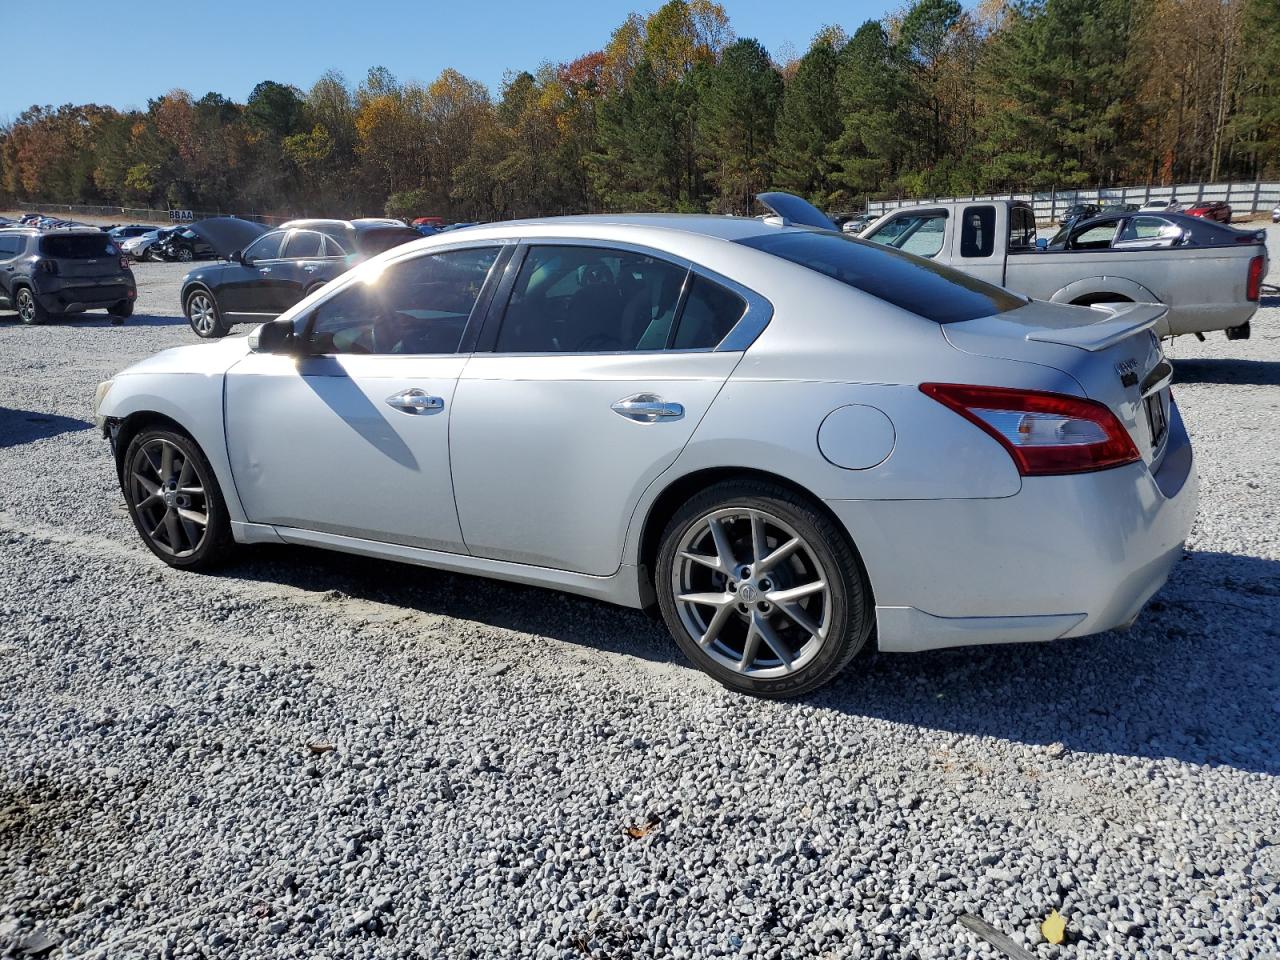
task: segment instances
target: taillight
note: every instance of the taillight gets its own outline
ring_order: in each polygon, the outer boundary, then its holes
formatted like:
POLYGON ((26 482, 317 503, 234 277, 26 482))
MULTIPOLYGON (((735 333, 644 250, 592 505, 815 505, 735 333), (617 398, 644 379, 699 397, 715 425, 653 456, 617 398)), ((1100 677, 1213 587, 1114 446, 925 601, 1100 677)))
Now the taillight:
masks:
POLYGON ((129 271, 129 261, 127 256, 122 255, 120 258, 120 266, 122 270, 129 271))
POLYGON ((39 260, 36 268, 50 274, 58 274, 58 269, 56 261, 52 260, 39 260))
POLYGON ((1023 476, 1065 475, 1102 470, 1138 461, 1140 456, 1134 442, 1117 417, 1108 407, 1095 401, 1058 393, 959 384, 923 383, 919 390, 969 420, 1002 444, 1023 476))
POLYGON ((1265 258, 1262 254, 1251 258, 1248 268, 1246 291, 1247 300, 1259 301, 1265 263, 1265 258))

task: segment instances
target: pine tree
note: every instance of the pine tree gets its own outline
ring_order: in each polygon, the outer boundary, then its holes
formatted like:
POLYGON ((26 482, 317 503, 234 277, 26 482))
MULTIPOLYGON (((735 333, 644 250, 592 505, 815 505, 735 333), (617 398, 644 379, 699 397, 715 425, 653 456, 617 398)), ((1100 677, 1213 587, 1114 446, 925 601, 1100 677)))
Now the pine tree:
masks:
POLYGON ((775 187, 802 195, 821 208, 830 205, 837 187, 832 177, 837 165, 833 148, 842 133, 839 97, 836 82, 840 57, 830 41, 824 38, 815 43, 799 62, 784 92, 776 127, 776 140, 773 152, 774 165, 772 182, 775 187))

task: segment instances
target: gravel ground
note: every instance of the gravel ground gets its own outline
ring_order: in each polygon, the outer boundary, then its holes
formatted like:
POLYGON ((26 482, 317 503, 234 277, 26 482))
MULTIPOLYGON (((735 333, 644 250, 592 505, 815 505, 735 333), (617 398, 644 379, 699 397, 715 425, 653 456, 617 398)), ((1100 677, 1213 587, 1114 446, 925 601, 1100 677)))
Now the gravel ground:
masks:
POLYGON ((1280 506, 1280 298, 1269 298, 1248 341, 1177 341, 1177 395, 1198 450, 1203 503, 1184 563, 1130 632, 1053 644, 863 658, 834 686, 803 702, 764 703, 726 693, 684 664, 662 630, 640 614, 561 594, 298 549, 256 549, 216 577, 172 572, 141 547, 121 503, 106 445, 87 423, 94 385, 131 361, 194 338, 176 310, 181 265, 139 265, 139 313, 120 329, 97 317, 30 328, 0 319, 0 956, 261 958, 265 957, 1002 957, 958 922, 966 912, 983 918, 1039 957, 1280 957, 1280 506), (1065 944, 1044 943, 1038 924, 1054 908, 1068 920, 1065 944))

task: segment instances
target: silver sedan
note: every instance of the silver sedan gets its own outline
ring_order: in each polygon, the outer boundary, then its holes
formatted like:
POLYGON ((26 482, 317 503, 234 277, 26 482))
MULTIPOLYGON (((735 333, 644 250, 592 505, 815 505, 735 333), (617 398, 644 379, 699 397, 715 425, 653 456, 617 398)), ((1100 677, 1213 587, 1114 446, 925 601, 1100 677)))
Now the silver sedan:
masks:
POLYGON ((1164 307, 1136 304, 1089 308, 1036 302, 901 251, 783 220, 655 215, 562 218, 481 226, 416 241, 360 266, 246 337, 165 351, 100 385, 95 415, 112 442, 125 499, 143 541, 169 565, 198 570, 225 559, 236 543, 302 544, 554 588, 657 611, 692 662, 732 689, 765 696, 799 695, 831 679, 870 643, 888 652, 1081 636, 1129 624, 1166 579, 1193 521, 1197 483, 1188 437, 1168 388, 1172 371, 1151 331, 1164 307))

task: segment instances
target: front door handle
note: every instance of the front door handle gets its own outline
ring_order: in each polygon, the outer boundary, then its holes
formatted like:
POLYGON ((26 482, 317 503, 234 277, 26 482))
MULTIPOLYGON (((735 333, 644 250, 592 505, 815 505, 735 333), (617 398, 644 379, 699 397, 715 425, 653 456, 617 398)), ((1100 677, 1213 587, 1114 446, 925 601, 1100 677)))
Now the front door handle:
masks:
POLYGON ((263 274, 268 274, 271 272, 271 268, 267 267, 259 268, 259 272, 263 274))
POLYGON ((411 414, 421 414, 443 409, 445 401, 441 397, 430 395, 421 390, 414 388, 387 398, 385 402, 389 405, 404 412, 411 414))
POLYGON ((682 418, 684 414, 684 407, 678 403, 664 401, 661 397, 650 393, 640 393, 618 400, 611 405, 612 410, 625 418, 642 423, 650 423, 662 420, 672 420, 682 418))

